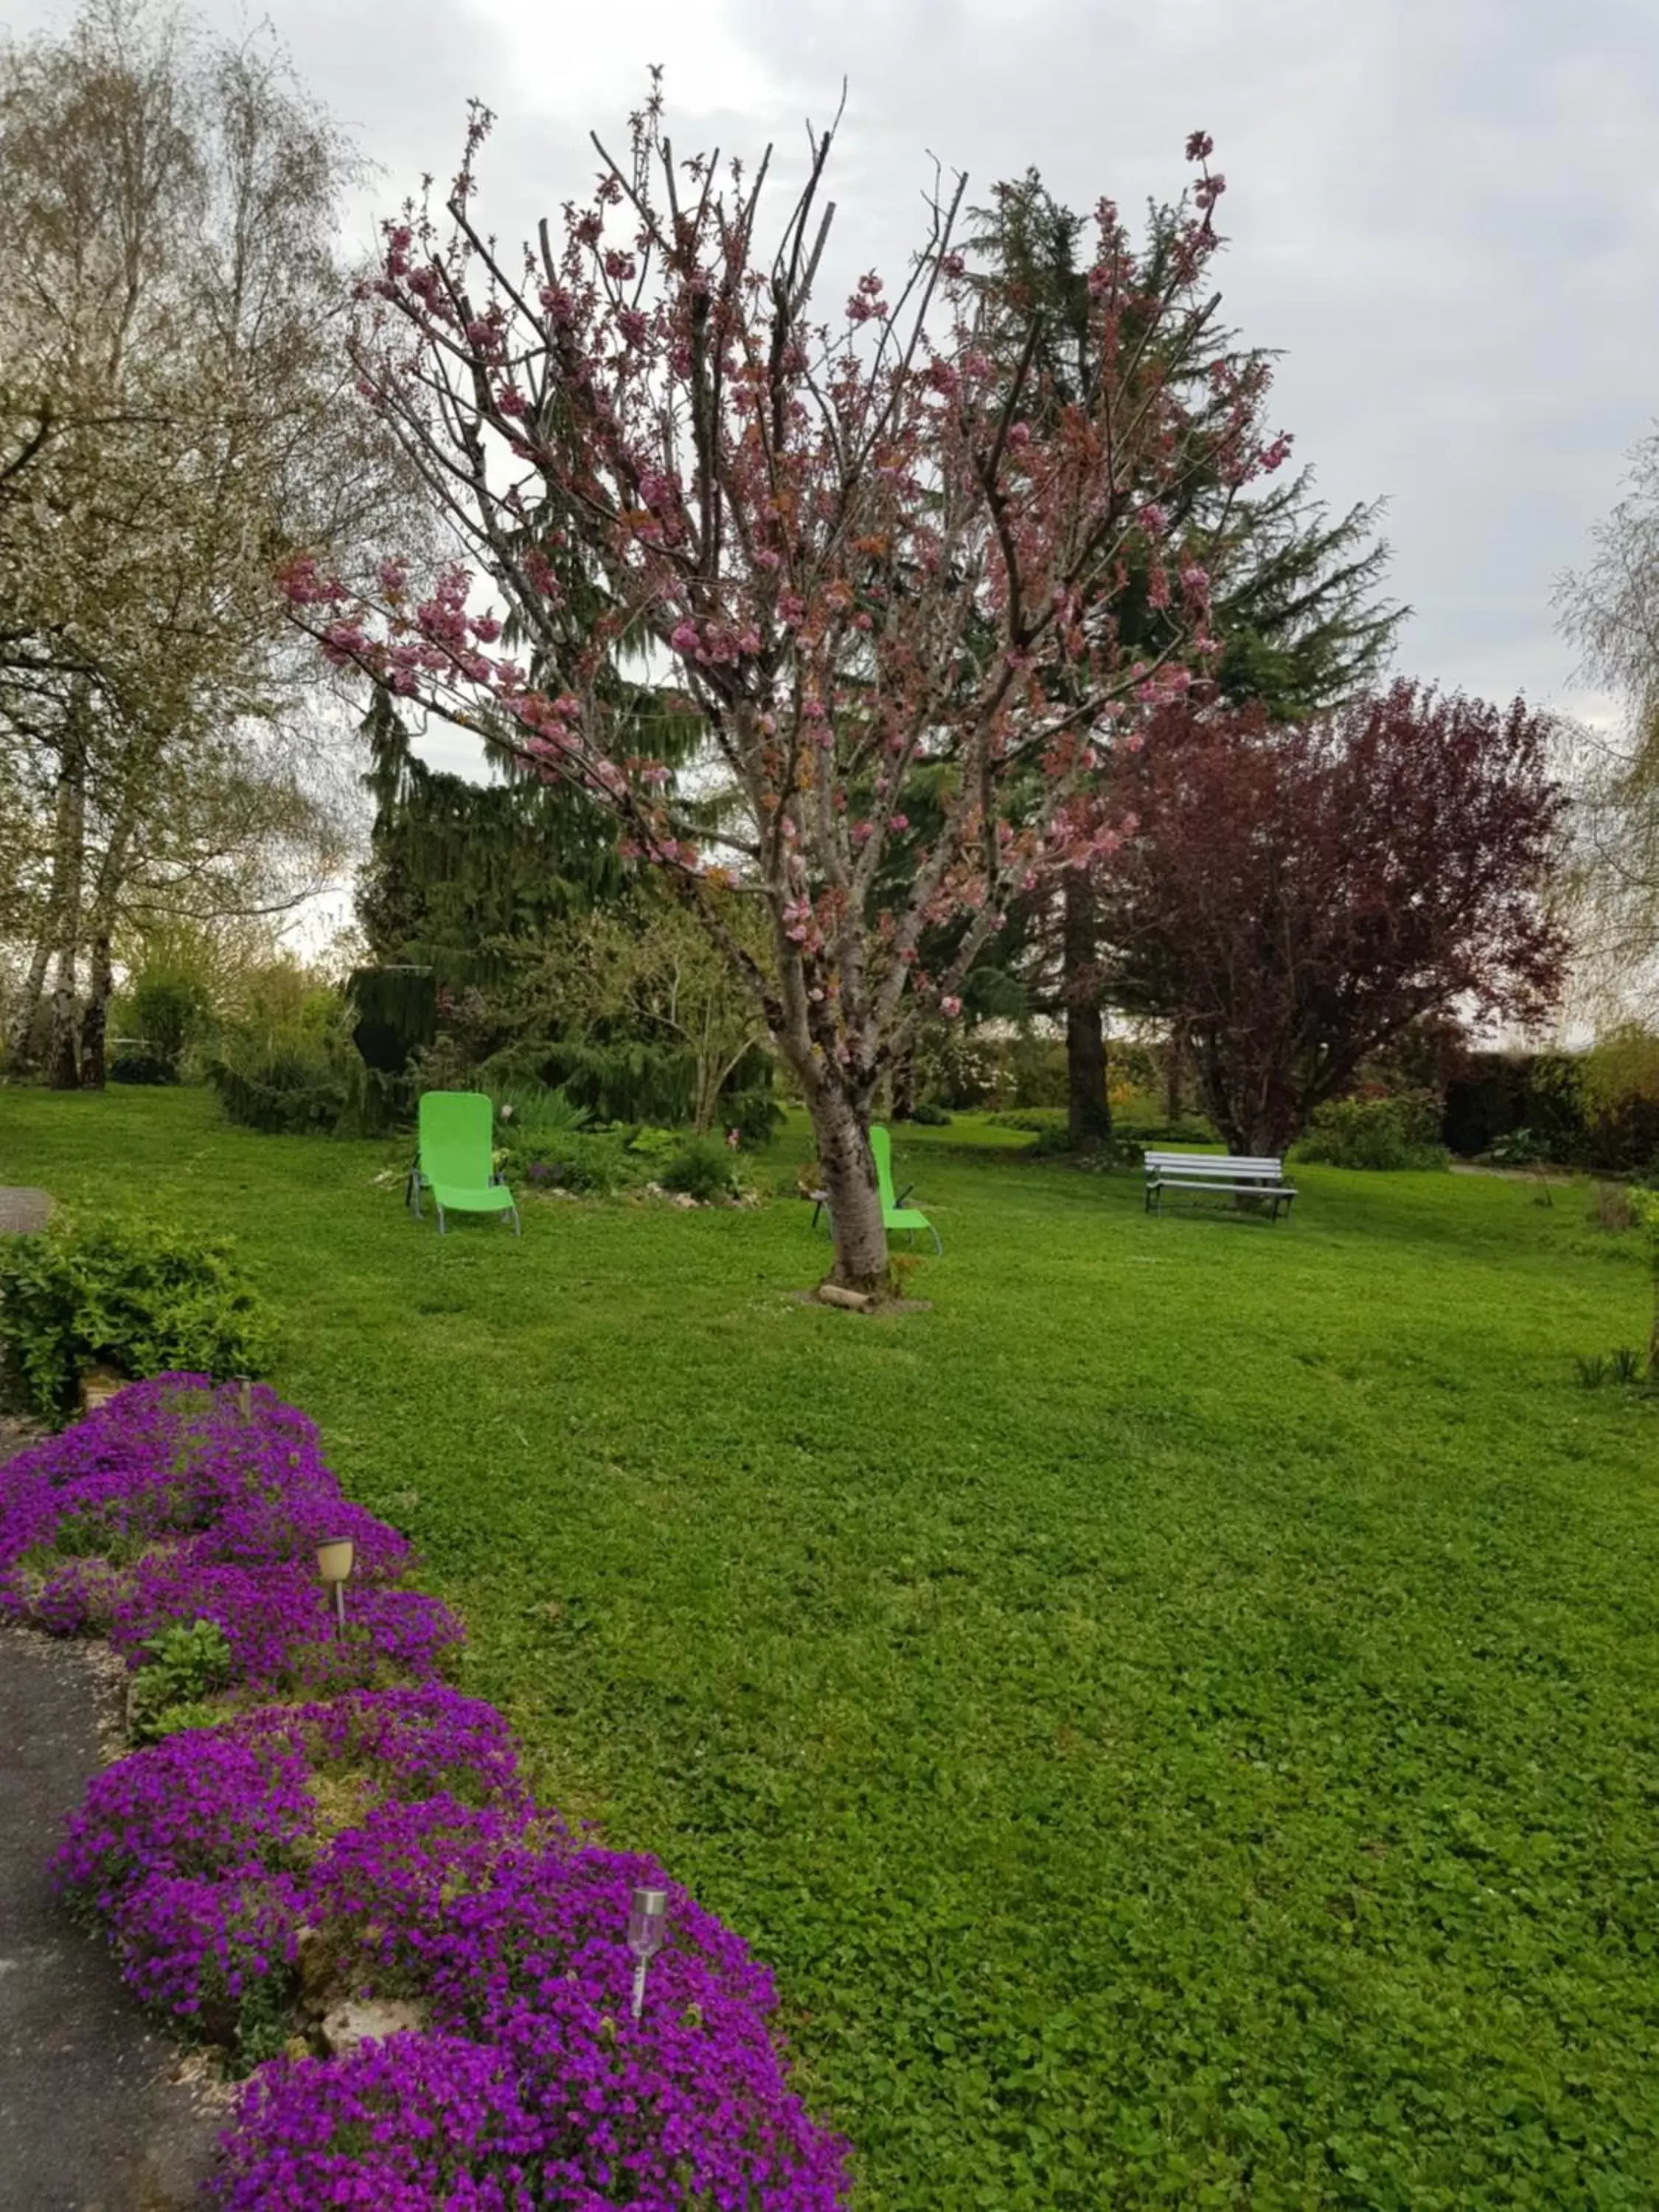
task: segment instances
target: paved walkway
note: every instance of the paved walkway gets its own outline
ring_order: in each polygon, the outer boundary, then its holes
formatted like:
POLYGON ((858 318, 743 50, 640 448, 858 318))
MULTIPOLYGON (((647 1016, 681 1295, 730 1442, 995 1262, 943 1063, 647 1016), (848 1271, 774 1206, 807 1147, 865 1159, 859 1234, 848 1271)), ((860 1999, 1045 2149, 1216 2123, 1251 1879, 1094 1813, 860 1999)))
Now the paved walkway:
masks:
POLYGON ((79 1802, 86 1779, 98 1766, 98 1693, 84 1653, 27 1631, 0 1626, 0 2212, 173 2212, 191 2203, 222 2118, 208 2100, 173 2078, 180 2048, 151 2031, 121 1984, 106 1947, 72 1923, 48 1891, 46 1869, 67 1813, 79 1802))
MULTIPOLYGON (((222 2101, 178 2080, 181 2048, 152 2031, 119 1979, 112 1956, 95 1936, 75 1925, 48 1889, 47 1868, 67 1816, 99 1765, 100 1692, 86 1651, 13 1626, 0 1626, 0 2212, 174 2212, 192 2203, 222 2118, 222 2101)), ((51 1201, 44 1190, 0 1186, 0 1233, 32 1234, 46 1228, 51 1201)), ((0 1414, 0 1463, 29 1440, 26 1427, 0 1414)))
POLYGON ((39 1233, 46 1229, 50 1217, 51 1200, 48 1193, 34 1188, 0 1186, 0 1233, 28 1234, 39 1233))

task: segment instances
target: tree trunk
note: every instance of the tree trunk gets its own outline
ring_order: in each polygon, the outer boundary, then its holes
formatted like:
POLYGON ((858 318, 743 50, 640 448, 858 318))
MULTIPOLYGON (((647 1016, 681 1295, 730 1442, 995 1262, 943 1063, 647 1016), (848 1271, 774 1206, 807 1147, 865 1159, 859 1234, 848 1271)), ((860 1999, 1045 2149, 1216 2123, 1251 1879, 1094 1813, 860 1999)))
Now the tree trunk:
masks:
POLYGON ((834 1243, 834 1258, 830 1279, 843 1288, 870 1292, 885 1289, 888 1249, 874 1163, 866 1131, 851 1100, 837 1087, 820 1084, 810 1090, 807 1100, 829 1209, 834 1243))
POLYGON ((52 947, 51 934, 45 935, 34 947, 22 992, 21 1008, 15 1020, 9 1053, 13 1066, 21 1071, 33 1068, 39 1057, 38 1025, 52 947))
POLYGON ((129 798, 114 823, 98 872, 89 910, 90 945, 88 993, 81 1027, 81 1087, 100 1090, 105 1088, 107 1010, 112 990, 112 941, 137 811, 129 798))
POLYGON ((84 1089, 104 1090, 106 1079, 106 1046, 108 1005, 112 988, 112 969, 110 935, 101 927, 94 935, 90 952, 88 994, 81 1024, 80 1086, 84 1089))
POLYGON ((1109 1142, 1112 1135, 1103 998, 1103 979, 1099 969, 1096 900, 1092 880, 1085 869, 1066 869, 1063 884, 1062 958, 1061 996, 1065 1006, 1069 1144, 1073 1151, 1089 1150, 1109 1142))
POLYGON ((82 916, 86 796, 86 705, 83 696, 74 696, 66 713, 56 798, 53 863, 53 980, 47 1065, 48 1081, 55 1089, 74 1089, 79 1085, 77 958, 82 916))

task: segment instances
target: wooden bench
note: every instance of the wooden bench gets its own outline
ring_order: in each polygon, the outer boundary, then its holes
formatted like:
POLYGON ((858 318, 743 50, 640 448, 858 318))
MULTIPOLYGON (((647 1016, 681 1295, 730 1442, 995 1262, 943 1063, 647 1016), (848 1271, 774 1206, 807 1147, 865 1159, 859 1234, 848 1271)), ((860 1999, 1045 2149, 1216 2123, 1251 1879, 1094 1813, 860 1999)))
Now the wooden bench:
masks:
POLYGON ((1146 1212, 1158 1211, 1164 1190, 1210 1191, 1260 1197, 1271 1202, 1272 1219, 1276 1223, 1281 1203, 1288 1212, 1297 1193, 1284 1179, 1282 1158, 1148 1151, 1145 1155, 1146 1212))

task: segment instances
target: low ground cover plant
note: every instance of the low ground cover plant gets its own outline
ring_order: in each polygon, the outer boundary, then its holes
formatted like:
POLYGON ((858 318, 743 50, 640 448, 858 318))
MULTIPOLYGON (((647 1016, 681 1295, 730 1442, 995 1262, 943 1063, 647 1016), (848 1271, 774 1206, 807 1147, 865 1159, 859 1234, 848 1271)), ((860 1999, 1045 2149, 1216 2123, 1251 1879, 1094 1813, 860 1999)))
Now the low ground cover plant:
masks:
POLYGON ((846 2147, 811 2119, 793 2087, 773 2025, 777 1993, 744 1943, 647 1856, 608 1850, 530 1796, 503 1717, 441 1679, 459 1626, 436 1601, 402 1586, 410 1548, 398 1533, 341 1497, 310 1423, 263 1388, 250 1398, 182 1373, 131 1386, 83 1423, 21 1455, 0 1482, 0 1608, 60 1632, 104 1627, 133 1669, 132 1730, 143 1745, 93 1778, 53 1865, 59 1887, 109 1933, 126 1981, 144 2001, 252 2072, 209 2192, 227 2212, 315 2212, 359 2205, 551 2205, 662 2212, 715 2203, 739 2212, 833 2212, 847 2196, 846 2147), (346 1996, 400 2001, 419 2025, 326 2057, 319 2024, 346 1996), (627 1932, 630 1897, 642 1886, 666 1894, 666 1937, 637 2018, 627 1932), (313 1567, 316 1542, 344 1534, 356 1547, 349 1636, 333 1633, 313 1567))

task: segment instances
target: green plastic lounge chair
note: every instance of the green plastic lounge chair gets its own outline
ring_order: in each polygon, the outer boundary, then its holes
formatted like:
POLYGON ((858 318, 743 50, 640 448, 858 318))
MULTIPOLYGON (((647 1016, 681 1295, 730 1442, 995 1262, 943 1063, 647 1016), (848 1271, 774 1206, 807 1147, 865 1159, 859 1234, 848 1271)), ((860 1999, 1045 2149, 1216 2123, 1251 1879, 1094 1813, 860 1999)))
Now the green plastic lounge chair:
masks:
POLYGON ((890 1134, 885 1127, 876 1124, 870 1129, 870 1142, 877 1171, 884 1228, 890 1232, 925 1231, 933 1237, 937 1252, 942 1254, 942 1244, 936 1230, 922 1212, 902 1204, 914 1186, 908 1186, 896 1197, 892 1181, 890 1134))
POLYGON ((446 1233, 446 1211, 510 1214, 515 1232, 521 1235, 521 1223, 512 1193, 494 1171, 492 1151, 494 1110, 490 1099, 482 1094, 437 1091, 423 1094, 418 1103, 418 1155, 409 1174, 405 1198, 420 1218, 422 1189, 432 1192, 441 1234, 446 1233))

